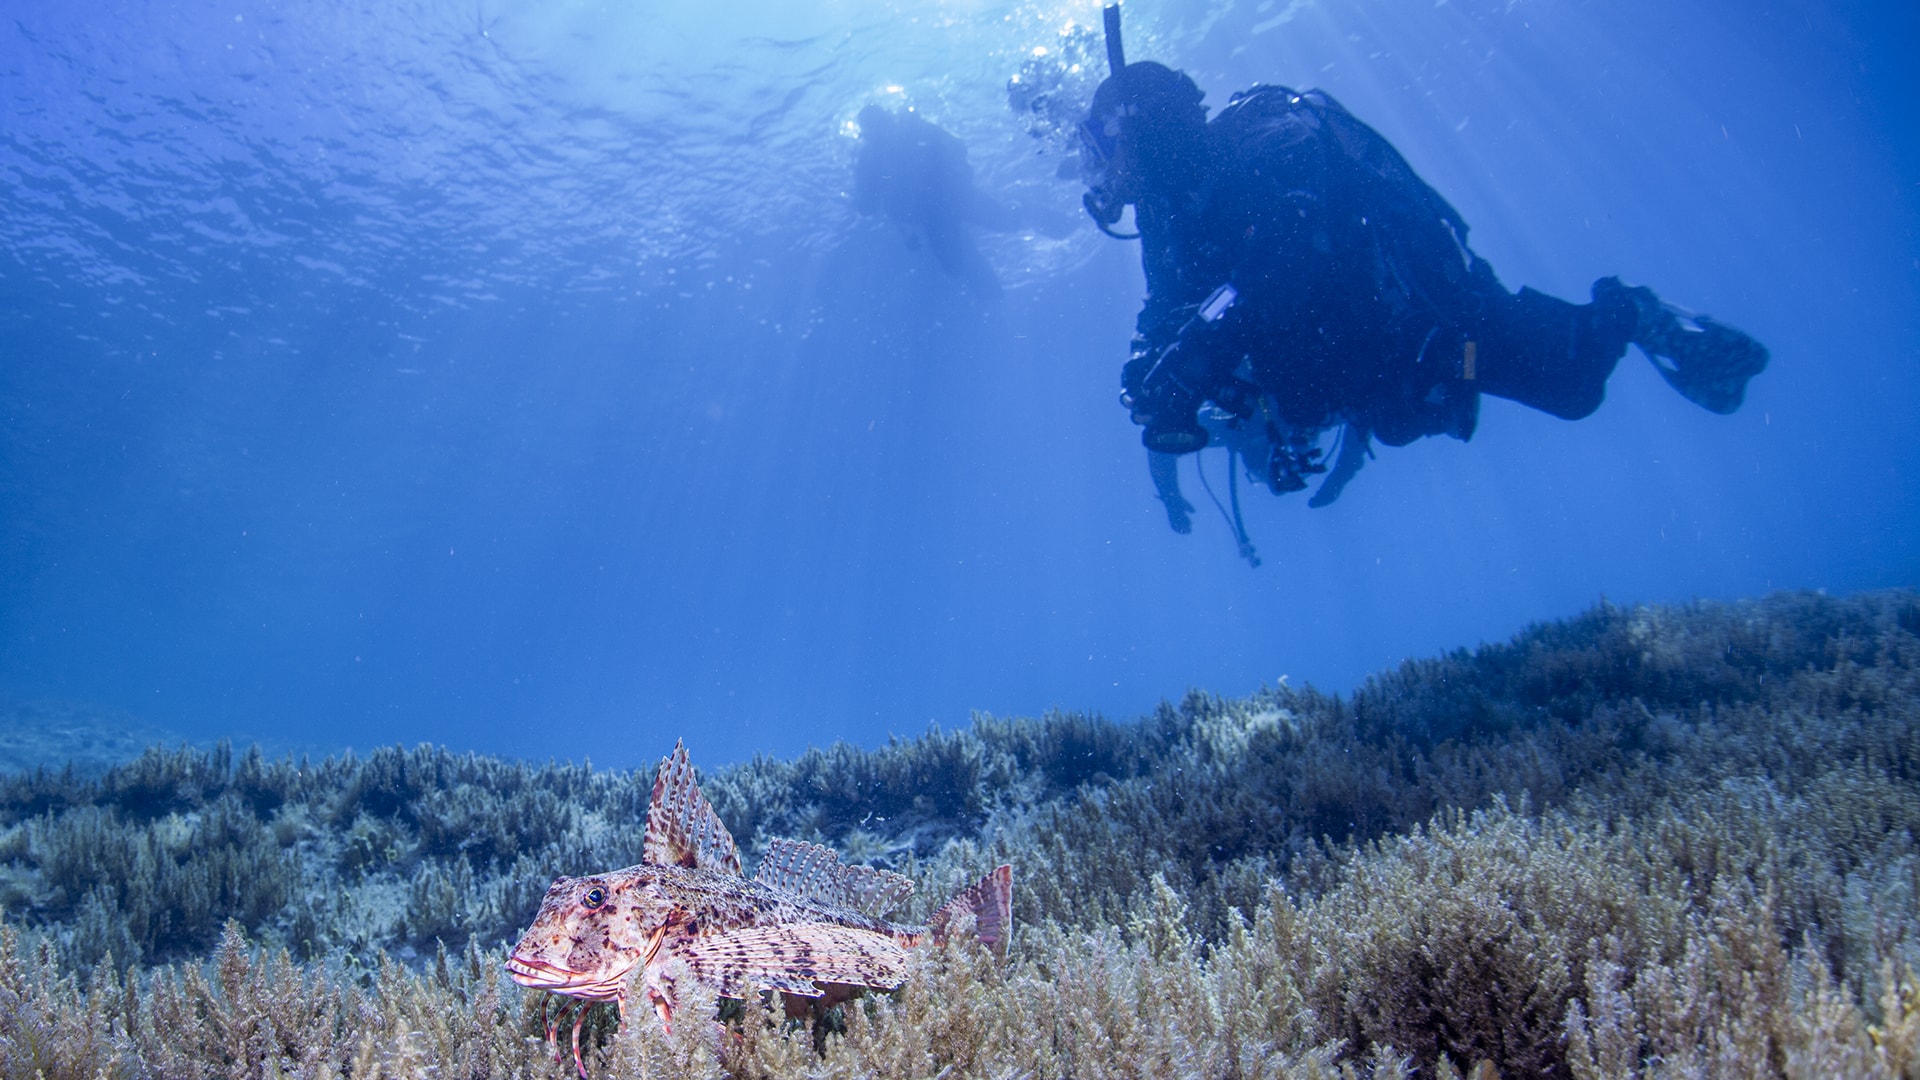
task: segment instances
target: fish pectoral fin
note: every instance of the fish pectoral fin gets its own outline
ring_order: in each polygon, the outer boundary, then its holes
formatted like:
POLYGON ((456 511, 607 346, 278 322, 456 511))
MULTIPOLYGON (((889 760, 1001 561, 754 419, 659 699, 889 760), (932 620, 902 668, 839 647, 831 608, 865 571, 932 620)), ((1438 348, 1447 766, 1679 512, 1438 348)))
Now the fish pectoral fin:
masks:
POLYGON ((763 988, 813 997, 822 993, 819 983, 837 983, 893 990, 904 982, 909 962, 904 948, 890 937, 876 932, 827 924, 788 924, 736 930, 703 938, 683 953, 691 973, 727 997, 744 997, 763 988))

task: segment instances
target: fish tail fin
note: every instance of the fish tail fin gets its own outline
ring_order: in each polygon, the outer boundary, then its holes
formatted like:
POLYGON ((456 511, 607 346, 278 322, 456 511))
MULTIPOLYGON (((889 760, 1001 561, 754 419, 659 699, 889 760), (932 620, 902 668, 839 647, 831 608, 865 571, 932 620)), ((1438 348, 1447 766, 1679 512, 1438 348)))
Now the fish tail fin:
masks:
POLYGON ((962 914, 971 915, 973 922, 974 936, 999 959, 1005 960, 1011 932, 1011 890, 1012 868, 1010 864, 1003 864, 978 881, 964 889, 933 913, 928 923, 936 943, 942 943, 948 938, 949 926, 962 914))

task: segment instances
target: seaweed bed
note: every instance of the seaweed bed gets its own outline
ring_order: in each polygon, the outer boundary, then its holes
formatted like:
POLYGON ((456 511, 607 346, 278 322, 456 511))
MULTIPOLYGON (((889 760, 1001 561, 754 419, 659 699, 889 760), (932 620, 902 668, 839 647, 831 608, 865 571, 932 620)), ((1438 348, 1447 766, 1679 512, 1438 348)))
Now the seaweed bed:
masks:
MULTIPOLYGON (((814 839, 916 878, 918 913, 994 861, 1015 862, 1017 935, 1011 962, 998 968, 976 947, 928 950, 907 988, 842 1006, 811 1036, 748 1003, 724 1064, 699 1032, 620 1023, 604 1006, 588 1026, 592 1075, 803 1077, 1920 1076, 1920 695, 1920 598, 1899 590, 1840 599, 1808 594, 1678 608, 1604 606, 1495 645, 1401 666, 1344 698, 1282 686, 1236 701, 1196 693, 1133 724, 1063 713, 1013 721, 990 717, 868 751, 842 745, 716 771, 702 784, 748 854, 772 835, 814 839)), ((500 959, 552 876, 622 867, 636 860, 651 774, 513 763, 423 748, 300 762, 220 749, 157 749, 97 775, 41 770, 0 781, 0 1077, 571 1077, 542 1039, 542 998, 502 981, 500 959)))

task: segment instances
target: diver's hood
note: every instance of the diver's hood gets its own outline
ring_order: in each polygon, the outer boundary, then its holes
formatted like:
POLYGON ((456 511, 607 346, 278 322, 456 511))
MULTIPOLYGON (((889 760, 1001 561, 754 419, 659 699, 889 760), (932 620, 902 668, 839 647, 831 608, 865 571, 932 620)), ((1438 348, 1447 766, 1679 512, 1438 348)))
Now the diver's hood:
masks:
POLYGON ((1129 64, 1103 81, 1096 90, 1089 109, 1089 120, 1102 125, 1122 116, 1140 116, 1150 123, 1178 122, 1186 113, 1203 125, 1205 119, 1204 94, 1187 74, 1153 61, 1142 61, 1129 64))
POLYGON ((1139 190, 1175 190, 1193 185, 1195 168, 1202 162, 1207 119, 1202 90, 1185 74, 1150 60, 1129 64, 1100 84, 1080 133, 1081 173, 1089 190, 1082 203, 1103 230, 1118 221, 1125 205, 1132 200, 1117 193, 1116 188, 1139 190), (1127 184, 1116 184, 1113 170, 1123 140, 1126 144, 1127 184))

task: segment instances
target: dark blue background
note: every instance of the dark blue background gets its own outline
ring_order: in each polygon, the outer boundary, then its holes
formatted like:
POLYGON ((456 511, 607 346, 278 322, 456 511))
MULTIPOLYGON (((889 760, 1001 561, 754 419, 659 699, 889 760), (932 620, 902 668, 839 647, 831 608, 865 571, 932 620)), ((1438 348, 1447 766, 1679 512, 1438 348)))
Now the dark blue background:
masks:
POLYGON ((1255 80, 1322 86, 1385 133, 1464 214, 1503 279, 1582 300, 1592 278, 1613 272, 1755 332, 1775 354, 1739 415, 1716 418, 1680 400, 1633 353, 1594 418, 1572 425, 1489 399, 1476 439, 1383 451, 1331 509, 1255 494, 1246 516, 1266 565, 1248 569, 1209 506, 1187 538, 1167 530, 1115 388, 1141 289, 1137 252, 1075 220, 1079 188, 1005 106, 1004 80, 1073 18, 1098 25, 1097 5, 416 3, 60 4, 23 0, 0 19, 0 698, 91 702, 199 739, 228 735, 322 748, 431 740, 483 751, 637 765, 686 737, 702 764, 966 723, 971 710, 1091 709, 1126 718, 1192 686, 1235 695, 1285 676, 1338 690, 1397 660, 1491 639, 1589 605, 1915 583, 1920 461, 1920 166, 1912 4, 1490 0, 1129 4, 1130 54, 1188 68, 1217 104, 1255 80), (983 240, 1008 289, 998 301, 972 298, 894 231, 849 209, 853 115, 868 103, 910 104, 967 140, 981 184, 1025 210, 1037 230, 983 240))

